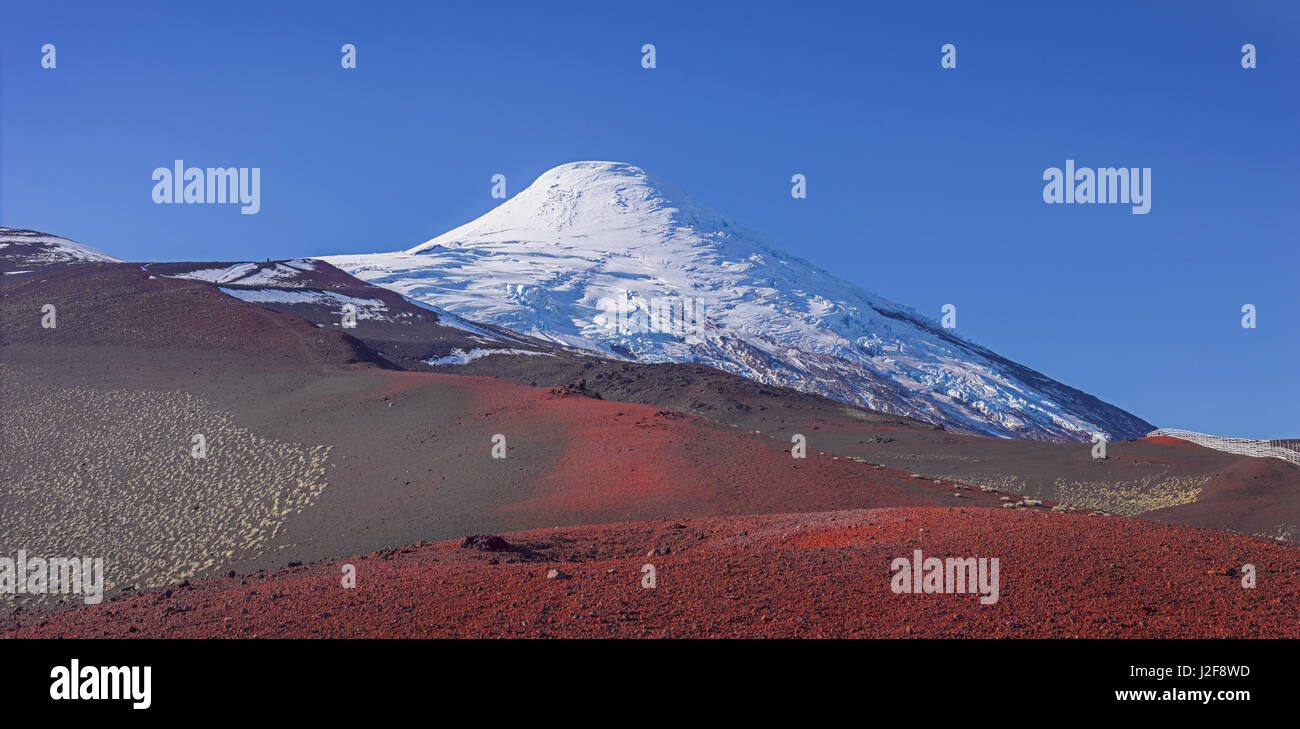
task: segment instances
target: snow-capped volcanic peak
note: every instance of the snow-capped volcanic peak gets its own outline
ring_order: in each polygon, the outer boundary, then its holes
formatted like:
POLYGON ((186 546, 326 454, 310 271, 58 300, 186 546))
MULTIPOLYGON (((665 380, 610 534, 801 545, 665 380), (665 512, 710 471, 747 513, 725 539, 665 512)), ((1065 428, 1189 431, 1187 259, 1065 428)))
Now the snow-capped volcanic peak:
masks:
POLYGON ((546 172, 521 193, 499 206, 492 213, 406 251, 415 254, 441 246, 455 247, 496 243, 531 243, 570 244, 607 254, 652 249, 662 242, 659 236, 679 228, 686 235, 710 233, 725 226, 723 217, 691 200, 688 196, 632 165, 610 162, 579 162, 563 165, 546 172), (580 245, 588 236, 600 236, 605 245, 580 245))
POLYGON ((1049 439, 1089 440, 1094 434, 1113 439, 1149 432, 1149 423, 953 335, 906 308, 889 302, 781 250, 777 245, 633 165, 610 162, 576 162, 551 169, 519 194, 478 219, 401 253, 326 257, 330 263, 361 278, 467 317, 558 342, 649 362, 692 360, 766 383, 786 386, 984 434, 1049 439))
POLYGON ((116 263, 122 261, 87 245, 32 230, 9 228, 0 228, 0 265, 7 271, 18 273, 22 269, 33 269, 49 265, 91 263, 116 263))

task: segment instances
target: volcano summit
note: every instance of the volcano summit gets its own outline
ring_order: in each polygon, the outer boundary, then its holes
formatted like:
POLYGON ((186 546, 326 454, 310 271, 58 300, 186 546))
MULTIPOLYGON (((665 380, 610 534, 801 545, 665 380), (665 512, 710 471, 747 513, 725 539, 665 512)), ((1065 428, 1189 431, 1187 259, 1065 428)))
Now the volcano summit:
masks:
POLYGON ((644 362, 698 362, 766 384, 784 386, 965 431, 994 436, 1049 440, 1127 439, 1150 432, 1152 424, 955 335, 908 308, 884 299, 781 250, 777 245, 637 167, 616 162, 574 162, 547 171, 522 192, 476 220, 403 252, 325 257, 330 263, 360 278, 466 317, 560 343, 644 362), (703 320, 683 328, 609 326, 610 301, 655 319, 652 302, 683 302, 677 310, 704 311, 703 320))

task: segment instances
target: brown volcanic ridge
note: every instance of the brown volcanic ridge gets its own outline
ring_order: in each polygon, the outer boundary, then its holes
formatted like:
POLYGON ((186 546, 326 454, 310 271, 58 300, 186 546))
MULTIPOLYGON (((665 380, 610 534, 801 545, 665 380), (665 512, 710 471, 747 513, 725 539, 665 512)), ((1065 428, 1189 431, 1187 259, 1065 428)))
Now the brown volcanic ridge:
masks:
POLYGON ((172 276, 229 265, 60 262, 0 275, 0 555, 102 556, 108 592, 104 605, 82 607, 77 596, 0 595, 0 631, 9 636, 734 636, 1296 636, 1300 585, 1294 548, 1300 468, 1275 459, 1260 461, 1173 441, 1111 443, 1107 461, 1092 461, 1088 445, 985 439, 748 381, 704 367, 617 362, 458 319, 358 281, 321 262, 270 262, 234 272, 245 284, 172 276), (893 594, 889 562, 916 549, 928 556, 1000 558, 1000 599, 986 606, 975 595, 893 594), (379 302, 351 330, 338 327, 338 301, 322 293, 379 302), (461 368, 421 364, 470 347, 503 350, 461 368), (230 291, 292 290, 307 295, 255 302, 234 298, 230 291), (793 433, 807 436, 807 459, 790 457, 793 433), (57 305, 57 327, 41 328, 42 305, 57 305), (344 563, 356 565, 356 589, 339 584, 344 563), (655 564, 658 585, 642 588, 642 565, 655 564), (1246 564, 1254 565, 1256 588, 1241 587, 1246 564), (505 541, 481 539, 462 549, 462 537, 501 534, 505 541), (206 438, 205 458, 191 455, 195 435, 206 438), (491 456, 502 435, 507 457, 491 456))

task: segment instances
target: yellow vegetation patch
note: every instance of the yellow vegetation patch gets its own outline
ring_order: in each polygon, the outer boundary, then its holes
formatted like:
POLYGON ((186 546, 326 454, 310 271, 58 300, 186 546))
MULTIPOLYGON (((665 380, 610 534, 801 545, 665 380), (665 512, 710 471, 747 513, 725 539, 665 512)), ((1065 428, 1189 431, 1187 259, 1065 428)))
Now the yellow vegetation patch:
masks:
POLYGON ((263 438, 234 424, 231 415, 188 393, 136 391, 98 391, 86 388, 55 389, 31 385, 7 371, 0 386, 3 435, 0 439, 0 555, 14 556, 22 548, 31 557, 87 557, 104 559, 105 590, 124 585, 150 587, 173 583, 261 553, 279 533, 287 518, 312 504, 326 486, 325 469, 329 447, 307 447, 263 438), (192 456, 194 434, 205 436, 206 458, 192 456))

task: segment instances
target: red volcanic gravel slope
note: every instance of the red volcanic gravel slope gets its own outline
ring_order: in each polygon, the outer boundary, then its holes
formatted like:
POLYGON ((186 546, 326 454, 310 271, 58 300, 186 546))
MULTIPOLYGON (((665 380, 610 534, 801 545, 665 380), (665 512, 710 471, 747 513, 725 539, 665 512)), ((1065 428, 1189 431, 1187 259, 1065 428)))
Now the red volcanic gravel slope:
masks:
MULTIPOLYGON (((973 504, 1000 507, 998 496, 949 481, 911 478, 907 472, 857 462, 809 448, 801 460, 791 457, 790 445, 685 414, 647 406, 564 395, 483 378, 461 379, 462 383, 474 382, 479 418, 497 423, 517 441, 538 443, 559 455, 530 489, 531 495, 502 509, 513 514, 550 515, 554 524, 573 524, 573 514, 582 514, 584 523, 599 523, 646 514, 681 517, 742 513, 775 513, 886 506, 973 504)), ((520 458, 528 454, 521 448, 509 457, 520 458)))
POLYGON ((741 516, 529 531, 504 535, 508 549, 483 538, 465 548, 458 542, 425 543, 354 558, 292 567, 271 573, 212 579, 49 615, 11 618, 1 634, 10 637, 545 637, 797 637, 1300 637, 1300 551, 1268 540, 1180 526, 1035 509, 909 507, 769 516, 741 516), (976 594, 893 594, 891 561, 920 549, 925 557, 998 557, 1000 566, 998 601, 984 606, 976 594), (1257 588, 1245 589, 1239 574, 1245 564, 1255 565, 1257 588), (340 586, 344 563, 356 566, 356 588, 340 586), (655 567, 656 587, 642 587, 646 563, 655 567))

